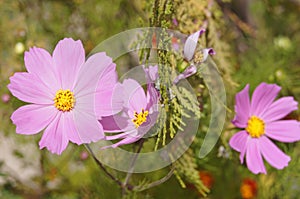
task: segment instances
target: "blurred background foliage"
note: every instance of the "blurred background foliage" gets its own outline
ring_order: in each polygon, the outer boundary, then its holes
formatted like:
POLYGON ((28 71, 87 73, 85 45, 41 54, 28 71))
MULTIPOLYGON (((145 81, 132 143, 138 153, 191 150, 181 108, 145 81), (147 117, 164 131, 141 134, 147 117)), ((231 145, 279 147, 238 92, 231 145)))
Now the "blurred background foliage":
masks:
MULTIPOLYGON (((203 112, 199 133, 192 147, 184 157, 182 167, 190 168, 182 171, 194 176, 181 176, 174 177, 157 187, 141 192, 133 192, 127 195, 128 198, 200 198, 205 196, 200 194, 195 183, 199 179, 210 191, 206 198, 298 198, 300 191, 300 159, 300 147, 299 143, 277 145, 293 158, 288 167, 279 171, 267 165, 268 175, 252 175, 244 165, 240 165, 237 153, 228 148, 228 140, 236 131, 230 123, 233 114, 234 94, 250 83, 252 91, 261 82, 276 83, 283 87, 280 95, 292 95, 300 102, 300 51, 298 50, 300 42, 300 0, 231 0, 178 0, 168 2, 172 5, 171 19, 164 26, 189 34, 201 28, 207 29, 204 37, 200 39, 201 45, 213 47, 217 53, 213 58, 220 70, 226 86, 229 111, 227 121, 220 140, 211 153, 203 159, 196 158, 203 134, 209 123, 209 105, 208 92, 205 87, 194 88, 203 96, 200 100, 203 112)), ((23 104, 10 95, 6 87, 12 74, 18 71, 25 71, 23 59, 24 52, 33 46, 42 47, 51 52, 58 41, 66 36, 82 40, 87 54, 99 43, 112 35, 131 28, 148 26, 152 11, 152 2, 144 0, 107 0, 20 0, 16 1, 0 0, 0 98, 0 198, 101 198, 108 199, 121 197, 119 188, 97 166, 83 146, 69 145, 67 150, 60 156, 53 155, 45 150, 39 150, 37 145, 40 135, 32 136, 17 135, 9 117, 15 109, 23 104)), ((160 178, 167 170, 162 170, 146 174, 133 175, 132 181, 145 183, 145 179, 152 181, 160 178)), ((109 170, 120 179, 125 177, 125 173, 109 170)), ((291 118, 300 119, 299 111, 287 116, 291 118)), ((196 77, 190 77, 191 84, 197 82, 196 77)))

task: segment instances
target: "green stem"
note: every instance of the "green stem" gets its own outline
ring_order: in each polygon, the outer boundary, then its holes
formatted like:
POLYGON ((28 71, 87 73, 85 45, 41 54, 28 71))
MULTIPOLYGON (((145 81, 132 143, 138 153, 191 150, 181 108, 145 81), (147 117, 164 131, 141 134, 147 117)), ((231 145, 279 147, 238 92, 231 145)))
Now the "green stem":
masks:
MULTIPOLYGON (((117 183, 118 185, 122 187, 123 186, 122 182, 111 174, 104 166, 96 157, 92 150, 91 149, 88 144, 85 144, 86 147, 88 151, 89 151, 97 165, 100 167, 98 168, 101 168, 107 176, 117 183)), ((132 186, 127 184, 127 186, 131 188, 132 186)))
POLYGON ((166 176, 160 179, 149 184, 145 186, 138 186, 134 187, 134 189, 132 190, 137 191, 143 191, 150 188, 157 186, 165 182, 170 179, 170 176, 171 178, 174 172, 175 168, 172 168, 166 176))
POLYGON ((128 182, 130 178, 132 175, 134 168, 134 166, 136 162, 138 156, 141 151, 142 147, 144 143, 144 139, 143 138, 139 141, 139 145, 136 153, 133 158, 131 162, 130 169, 129 171, 128 171, 123 184, 122 185, 122 194, 123 196, 126 192, 126 189, 132 190, 133 188, 132 186, 128 186, 128 182))

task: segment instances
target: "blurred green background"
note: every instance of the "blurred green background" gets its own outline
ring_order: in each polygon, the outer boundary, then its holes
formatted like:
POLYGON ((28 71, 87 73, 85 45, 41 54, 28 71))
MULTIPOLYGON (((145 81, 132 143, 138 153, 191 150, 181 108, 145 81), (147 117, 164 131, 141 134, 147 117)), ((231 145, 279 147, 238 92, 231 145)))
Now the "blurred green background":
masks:
MULTIPOLYGON (((65 37, 71 37, 82 41, 87 54, 100 42, 119 32, 132 28, 149 26, 152 4, 145 0, 66 0, 20 0, 14 1, 0 0, 0 135, 0 198, 101 198, 105 199, 120 198, 120 190, 96 165, 83 146, 69 145, 67 150, 61 156, 53 155, 45 150, 39 150, 37 145, 40 135, 30 136, 17 135, 9 117, 14 110, 23 104, 10 95, 6 87, 9 82, 9 78, 14 72, 25 71, 23 59, 24 52, 33 46, 43 47, 51 52, 59 40, 65 37)), ((196 1, 191 0, 183 1, 177 0, 174 15, 179 24, 169 26, 187 34, 191 33, 207 22, 206 26, 208 33, 203 42, 216 49, 217 53, 213 58, 222 72, 225 83, 227 86, 228 106, 232 111, 234 94, 249 83, 252 90, 261 82, 276 83, 283 87, 281 95, 292 95, 300 102, 300 0, 264 0, 260 1, 240 0, 196 1), (192 25, 187 22, 192 20, 192 25)), ((240 189, 245 178, 251 178, 257 186, 256 198, 297 198, 300 194, 300 159, 300 147, 298 143, 290 144, 278 144, 292 159, 289 166, 280 172, 267 165, 268 175, 252 175, 245 166, 239 164, 236 152, 230 151, 227 143, 230 137, 235 131, 229 122, 234 114, 231 110, 228 114, 228 119, 221 138, 214 150, 204 159, 196 161, 199 172, 199 177, 210 186, 211 190, 207 198, 243 198, 240 189)), ((202 198, 192 184, 187 184, 187 189, 182 187, 176 177, 172 177, 169 181, 159 186, 140 193, 133 193, 129 198, 156 198, 160 199, 177 198, 202 198)), ((149 181, 157 179, 164 174, 166 170, 161 170, 153 173, 134 175, 133 179, 138 181, 146 177, 149 181)), ((124 172, 110 171, 119 178, 124 178, 124 172)), ((291 114, 290 118, 300 119, 299 111, 291 114)))

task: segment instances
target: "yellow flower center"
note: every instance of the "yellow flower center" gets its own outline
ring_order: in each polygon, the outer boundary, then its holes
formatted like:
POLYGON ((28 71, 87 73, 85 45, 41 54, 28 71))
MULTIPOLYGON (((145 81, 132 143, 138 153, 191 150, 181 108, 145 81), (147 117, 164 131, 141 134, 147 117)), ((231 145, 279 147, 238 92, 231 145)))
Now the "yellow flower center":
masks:
POLYGON ((64 112, 69 111, 73 109, 75 104, 75 98, 73 92, 72 93, 69 89, 65 90, 60 89, 60 90, 57 91, 54 100, 54 106, 59 110, 64 112))
POLYGON ((202 51, 199 51, 195 53, 194 58, 194 62, 198 64, 199 63, 203 62, 204 56, 202 51))
POLYGON ((264 134, 265 130, 265 125, 264 121, 259 118, 255 116, 252 116, 248 121, 248 126, 247 124, 246 130, 250 135, 250 136, 254 138, 258 138, 264 134))
POLYGON ((149 112, 144 110, 143 108, 142 111, 139 113, 138 114, 135 110, 134 115, 134 116, 136 118, 132 119, 132 121, 135 125, 137 129, 141 124, 142 124, 147 121, 147 117, 149 113, 149 112))

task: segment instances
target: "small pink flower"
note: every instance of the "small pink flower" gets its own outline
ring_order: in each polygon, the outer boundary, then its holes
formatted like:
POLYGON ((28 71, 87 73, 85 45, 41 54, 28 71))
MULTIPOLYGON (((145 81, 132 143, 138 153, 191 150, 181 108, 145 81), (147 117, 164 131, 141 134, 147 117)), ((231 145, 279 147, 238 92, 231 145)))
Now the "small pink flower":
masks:
POLYGON ((287 166, 291 158, 285 154, 278 148, 273 143, 270 139, 272 139, 283 142, 294 142, 300 140, 300 122, 293 120, 280 120, 292 111, 297 110, 297 102, 291 97, 283 97, 275 101, 274 101, 281 88, 275 84, 271 84, 261 83, 255 90, 252 96, 251 103, 249 96, 249 84, 240 92, 236 96, 236 102, 235 109, 236 115, 232 123, 236 126, 245 129, 235 134, 231 139, 229 143, 232 148, 240 153, 240 160, 243 164, 245 154, 248 169, 255 174, 262 173, 267 173, 263 162, 263 158, 272 166, 278 169, 282 169, 287 166))
POLYGON ((89 157, 89 153, 86 151, 82 151, 80 154, 80 158, 81 160, 85 160, 89 157))
POLYGON ((193 58, 195 54, 196 48, 198 44, 198 40, 201 35, 205 32, 205 29, 202 29, 190 35, 187 39, 184 46, 184 51, 183 49, 184 56, 187 61, 191 61, 193 58))
POLYGON ((1 97, 2 102, 7 103, 8 103, 10 99, 10 95, 8 94, 3 94, 1 97))
POLYGON ((100 121, 103 125, 104 131, 111 133, 118 133, 118 134, 114 135, 106 136, 106 140, 113 140, 122 139, 122 140, 112 145, 103 147, 102 149, 106 148, 111 147, 115 148, 121 145, 130 144, 135 142, 143 138, 155 123, 158 115, 158 104, 159 94, 154 85, 155 80, 158 78, 157 70, 157 66, 151 66, 148 68, 144 68, 146 74, 147 86, 147 95, 141 85, 136 81, 132 79, 128 79, 124 80, 122 84, 118 88, 114 90, 113 98, 118 98, 120 97, 124 99, 124 108, 122 112, 116 115, 108 117, 103 117, 100 121), (117 132, 124 132, 120 133, 117 132))
MULTIPOLYGON (((28 72, 19 72, 14 74, 10 79, 9 89, 14 96, 21 100, 32 104, 23 106, 18 109, 12 114, 11 119, 16 126, 16 133, 29 135, 38 133, 44 129, 45 130, 39 143, 40 149, 45 147, 53 153, 60 154, 66 149, 69 141, 78 144, 94 142, 104 138, 105 137, 101 123, 98 122, 95 112, 95 95, 105 94, 108 99, 112 94, 111 86, 106 87, 107 84, 111 85, 115 85, 117 75, 115 69, 115 65, 110 57, 106 56, 104 52, 94 54, 85 62, 85 53, 81 41, 75 41, 69 37, 58 42, 55 48, 52 56, 44 49, 34 47, 24 54, 25 65, 28 72)), ((101 101, 102 97, 96 102, 103 105, 98 112, 106 117, 111 110, 104 110, 110 100, 101 101)))
POLYGON ((178 22, 176 18, 173 18, 172 21, 173 25, 178 26, 178 22))
POLYGON ((196 52, 196 50, 198 42, 199 37, 205 32, 205 28, 200 30, 190 35, 187 39, 185 43, 183 52, 184 56, 184 57, 188 62, 192 62, 191 65, 186 68, 182 73, 177 76, 173 82, 175 84, 176 84, 181 80, 186 78, 196 73, 197 71, 197 64, 200 64, 206 61, 208 57, 208 55, 212 55, 216 54, 214 50, 211 48, 205 48, 201 50, 196 52))

